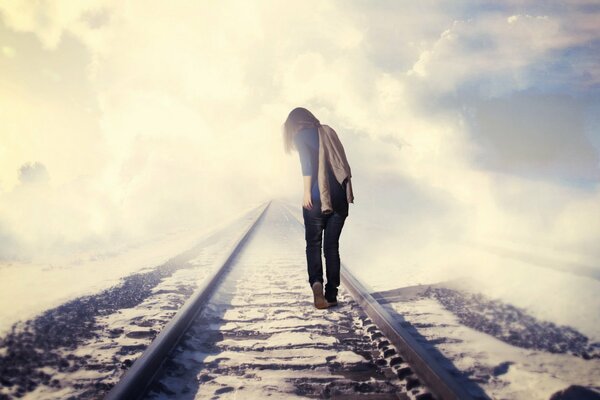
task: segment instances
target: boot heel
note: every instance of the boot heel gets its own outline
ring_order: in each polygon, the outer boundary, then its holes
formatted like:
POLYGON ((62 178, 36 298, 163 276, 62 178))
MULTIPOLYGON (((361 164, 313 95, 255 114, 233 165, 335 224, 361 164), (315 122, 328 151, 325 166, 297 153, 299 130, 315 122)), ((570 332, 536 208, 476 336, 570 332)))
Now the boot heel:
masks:
POLYGON ((328 303, 325 298, 323 292, 323 286, 321 282, 317 281, 317 282, 313 283, 312 288, 314 299, 314 304, 317 309, 323 309, 329 307, 328 303))

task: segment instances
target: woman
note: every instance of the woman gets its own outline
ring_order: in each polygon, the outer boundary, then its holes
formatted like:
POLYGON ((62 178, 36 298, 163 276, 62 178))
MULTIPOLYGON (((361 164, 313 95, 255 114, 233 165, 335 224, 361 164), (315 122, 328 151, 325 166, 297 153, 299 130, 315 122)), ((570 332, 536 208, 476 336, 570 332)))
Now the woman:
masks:
POLYGON ((291 111, 283 126, 284 146, 287 154, 293 149, 298 150, 304 182, 303 214, 305 230, 308 281, 313 291, 315 307, 321 309, 337 305, 337 296, 340 279, 339 239, 348 211, 349 202, 354 202, 350 184, 350 169, 341 143, 332 129, 325 125, 321 125, 318 119, 307 109, 299 107, 291 111), (321 159, 327 161, 319 183, 319 152, 320 142, 325 149, 321 153, 321 159), (327 282, 323 294, 323 273, 321 253, 322 244, 325 257, 327 282), (318 135, 332 135, 325 140, 318 135), (322 202, 326 203, 323 208, 326 212, 322 212, 322 202))

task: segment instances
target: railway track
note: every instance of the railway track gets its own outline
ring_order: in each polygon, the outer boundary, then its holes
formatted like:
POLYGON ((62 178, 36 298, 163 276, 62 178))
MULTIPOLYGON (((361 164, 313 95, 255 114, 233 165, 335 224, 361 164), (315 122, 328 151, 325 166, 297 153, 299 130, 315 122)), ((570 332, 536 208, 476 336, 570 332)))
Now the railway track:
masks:
POLYGON ((281 201, 269 201, 252 224, 243 232, 214 272, 195 292, 107 395, 106 399, 211 398, 271 398, 420 399, 471 399, 475 397, 459 384, 401 325, 374 300, 365 286, 342 264, 342 285, 339 292, 339 305, 325 310, 314 309, 306 276, 304 246, 298 246, 298 239, 303 237, 304 225, 281 201))

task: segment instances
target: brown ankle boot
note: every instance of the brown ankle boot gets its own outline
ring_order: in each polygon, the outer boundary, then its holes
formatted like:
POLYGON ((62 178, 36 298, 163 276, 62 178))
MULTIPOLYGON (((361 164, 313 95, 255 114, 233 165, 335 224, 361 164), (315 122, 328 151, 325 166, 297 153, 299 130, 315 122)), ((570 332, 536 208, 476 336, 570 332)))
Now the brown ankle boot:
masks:
POLYGON ((317 309, 324 309, 328 307, 329 305, 327 301, 325 299, 323 292, 323 286, 321 282, 317 281, 313 283, 312 288, 313 293, 314 297, 314 304, 317 309))

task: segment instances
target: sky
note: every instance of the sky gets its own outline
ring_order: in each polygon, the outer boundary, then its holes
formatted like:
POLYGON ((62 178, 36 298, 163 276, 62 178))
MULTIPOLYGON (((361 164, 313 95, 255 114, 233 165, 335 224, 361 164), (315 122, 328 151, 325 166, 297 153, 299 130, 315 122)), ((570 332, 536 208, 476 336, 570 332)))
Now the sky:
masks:
POLYGON ((537 249, 547 256, 556 254, 583 269, 598 267, 600 232, 600 3, 589 1, 504 1, 403 2, 391 1, 213 1, 133 2, 93 1, 55 2, 12 1, 0 3, 0 261, 36 260, 83 251, 100 251, 169 231, 216 224, 219 220, 272 198, 288 197, 302 202, 302 177, 297 154, 284 154, 281 127, 290 110, 302 105, 339 133, 352 168, 355 199, 349 212, 356 222, 353 240, 374 239, 359 227, 376 226, 381 243, 397 242, 424 260, 435 256, 427 251, 432 241, 460 240, 471 245, 537 249))

